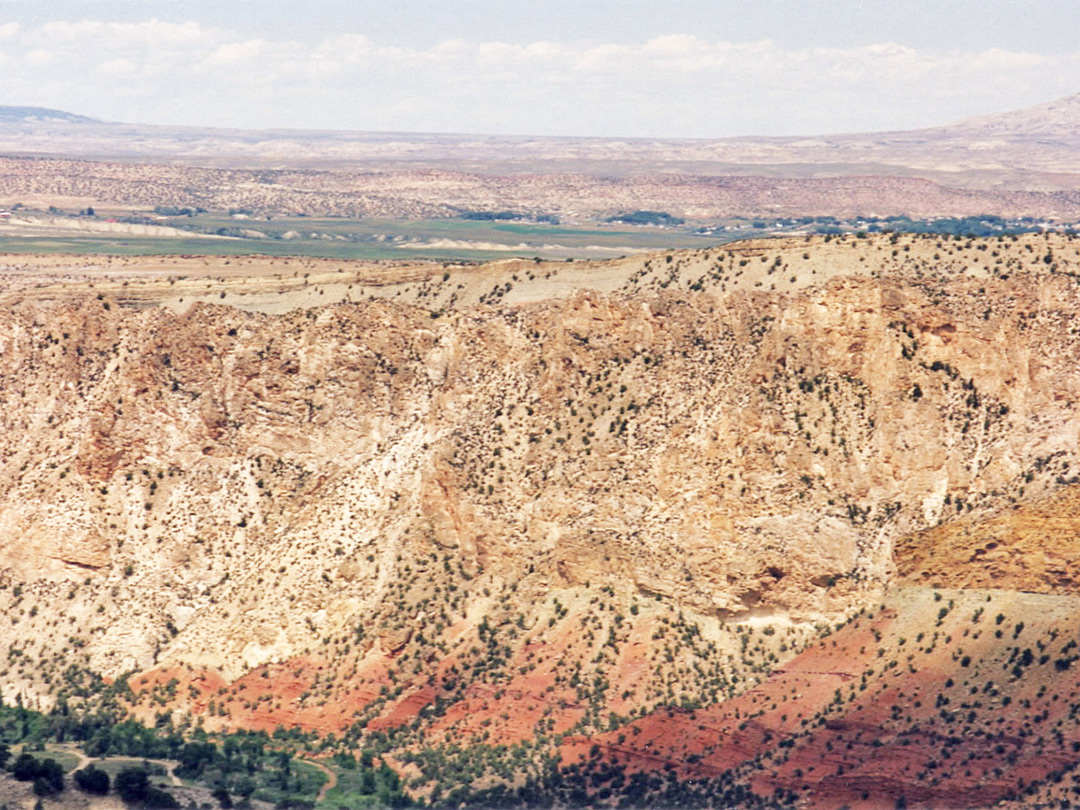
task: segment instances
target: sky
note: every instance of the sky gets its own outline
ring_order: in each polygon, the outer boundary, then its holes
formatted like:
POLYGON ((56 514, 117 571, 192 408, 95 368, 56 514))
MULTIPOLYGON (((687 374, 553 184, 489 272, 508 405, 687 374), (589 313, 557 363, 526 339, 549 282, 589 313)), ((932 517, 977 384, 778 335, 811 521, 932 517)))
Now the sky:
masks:
POLYGON ((798 135, 914 128, 1037 104, 1080 91, 1080 2, 1073 0, 513 0, 0 0, 0 103, 51 107, 112 121, 264 129, 283 128, 623 137, 726 137, 744 135, 798 135))

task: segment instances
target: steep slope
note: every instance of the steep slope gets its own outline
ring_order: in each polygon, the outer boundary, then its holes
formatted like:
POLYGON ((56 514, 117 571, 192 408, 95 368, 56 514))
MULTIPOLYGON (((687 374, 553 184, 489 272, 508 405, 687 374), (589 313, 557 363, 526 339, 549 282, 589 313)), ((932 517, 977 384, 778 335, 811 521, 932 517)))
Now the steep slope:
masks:
POLYGON ((562 746, 568 762, 577 764, 570 772, 569 785, 591 780, 594 789, 628 777, 639 799, 711 798, 720 803, 746 803, 750 796, 770 797, 787 804, 810 800, 813 806, 894 807, 900 802, 932 807, 987 807, 998 801, 1040 791, 1073 797, 1080 778, 1076 770, 1080 748, 1080 685, 1074 664, 1078 660, 1076 632, 1080 602, 1076 596, 1037 596, 996 591, 905 589, 857 616, 740 697, 714 707, 692 711, 662 710, 609 734, 570 739, 562 746), (664 772, 678 774, 689 782, 665 784, 664 772), (1062 783, 1056 792, 1039 785, 1062 783))
MULTIPOLYGON (((1044 601, 990 593, 992 606, 1047 639, 1074 623, 1068 513, 1079 450, 1076 243, 1065 236, 997 241, 879 238, 738 246, 726 251, 665 254, 594 267, 605 290, 558 282, 554 265, 507 263, 481 268, 407 268, 409 279, 375 290, 381 297, 272 314, 198 302, 179 312, 146 304, 172 295, 169 281, 88 291, 76 282, 10 293, 0 343, 0 694, 35 705, 90 700, 104 678, 126 681, 131 708, 146 721, 219 728, 296 726, 390 753, 418 796, 434 794, 452 769, 475 787, 545 781, 560 746, 567 760, 605 745, 632 770, 646 760, 684 776, 722 776, 756 795, 803 790, 818 748, 793 736, 804 762, 753 774, 745 764, 777 746, 871 665, 881 687, 900 677, 869 661, 926 640, 906 671, 923 704, 960 669, 1014 666, 1008 641, 960 622, 987 594, 949 594, 939 608, 926 590, 889 595, 872 628, 856 623, 789 661, 830 627, 872 604, 897 580, 969 587, 995 583, 969 547, 977 538, 1044 548, 1047 564, 1009 563, 1008 588, 1053 591, 1044 601), (742 738, 737 727, 756 700, 802 690, 798 712, 742 738), (709 713, 699 736, 676 710, 678 744, 671 741, 667 706, 709 713), (466 743, 489 757, 478 771, 462 765, 466 743), (733 748, 708 743, 717 728, 734 739, 733 748)), ((841 803, 863 794, 955 802, 960 776, 919 794, 912 786, 923 765, 877 777, 865 751, 837 764, 865 775, 809 785, 841 803)), ((1074 732, 1066 727, 1003 777, 979 766, 974 802, 991 801, 1063 765, 1074 732)), ((902 698, 867 687, 865 739, 902 698)), ((1073 676, 1054 645, 1033 655, 1048 678, 1073 676)), ((916 737, 939 722, 939 706, 905 720, 916 737)), ((1042 707, 1037 698, 1017 679, 1001 696, 1042 707)), ((896 727, 889 761, 904 763, 905 738, 896 727)), ((187 281, 219 296, 235 282, 187 281)), ((1004 714, 1014 737, 1028 720, 1004 714)))
MULTIPOLYGON (((1069 485, 1047 497, 1014 503, 990 516, 967 517, 905 537, 897 545, 895 555, 900 581, 953 587, 976 588, 990 587, 1048 593, 1076 593, 1079 589, 1080 516, 1077 510, 1080 491, 1069 485)), ((1037 469, 1057 468, 1059 484, 1075 484, 1078 478, 1059 462, 1060 456, 1054 454, 1037 460, 1037 469)))

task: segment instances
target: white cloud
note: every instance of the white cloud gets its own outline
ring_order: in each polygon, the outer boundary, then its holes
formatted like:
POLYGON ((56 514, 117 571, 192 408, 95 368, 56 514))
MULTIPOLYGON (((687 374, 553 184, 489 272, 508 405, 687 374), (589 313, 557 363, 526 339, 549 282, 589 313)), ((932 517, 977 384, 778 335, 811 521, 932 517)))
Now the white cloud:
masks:
POLYGON ((238 126, 293 126, 587 134, 718 136, 736 134, 788 134, 925 125, 964 115, 1033 103, 1080 89, 1069 85, 1080 72, 1080 53, 1041 54, 997 48, 975 52, 920 50, 898 42, 875 42, 847 48, 791 48, 769 39, 743 42, 713 41, 688 33, 667 33, 636 44, 541 40, 531 42, 446 40, 426 47, 390 46, 353 31, 340 31, 313 43, 239 33, 194 22, 149 21, 125 23, 80 20, 29 25, 0 24, 0 40, 8 57, 2 89, 10 103, 44 104, 111 119, 238 126), (124 76, 124 82, 101 82, 101 76, 124 76))
POLYGON ((977 72, 1024 71, 1048 69, 1052 68, 1055 58, 1040 54, 1011 52, 993 48, 979 53, 971 60, 970 69, 977 72))
POLYGON ((47 65, 55 59, 56 52, 42 48, 36 48, 26 53, 26 62, 30 65, 36 68, 47 65))
POLYGON ((356 63, 367 60, 375 50, 370 40, 363 35, 351 34, 343 34, 327 38, 313 51, 313 55, 317 58, 329 61, 340 61, 346 63, 356 63))
POLYGON ((87 43, 112 49, 138 47, 196 47, 213 43, 223 36, 224 32, 205 27, 195 22, 172 23, 155 20, 133 23, 121 23, 85 20, 77 22, 57 21, 47 23, 35 29, 28 29, 26 33, 29 38, 51 44, 70 43, 87 43))
POLYGON ((137 71, 136 65, 130 60, 121 58, 109 60, 98 65, 95 69, 97 73, 110 76, 122 76, 134 73, 137 71))
POLYGON ((708 43, 693 36, 685 35, 662 35, 654 38, 646 42, 640 51, 649 56, 664 58, 684 58, 689 55, 699 54, 712 49, 708 43))
POLYGON ((244 63, 253 64, 267 51, 267 43, 261 40, 249 40, 242 42, 230 42, 221 45, 204 60, 204 65, 212 67, 235 67, 244 63))

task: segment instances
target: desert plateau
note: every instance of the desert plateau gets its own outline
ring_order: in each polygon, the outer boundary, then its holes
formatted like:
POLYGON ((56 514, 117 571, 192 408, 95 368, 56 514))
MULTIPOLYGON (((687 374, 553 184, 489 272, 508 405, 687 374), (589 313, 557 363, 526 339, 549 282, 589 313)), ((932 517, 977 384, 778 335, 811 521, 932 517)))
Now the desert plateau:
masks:
MULTIPOLYGON (((925 127, 852 134, 768 137, 539 136, 123 123, 37 106, 0 106, 0 810, 255 810, 677 808, 836 810, 1071 808, 1080 801, 1080 94, 1020 109, 925 127)), ((152 22, 164 60, 221 32, 152 22)), ((258 38, 209 51, 197 70, 239 66, 273 48, 258 38)), ((552 58, 556 44, 489 44, 477 63, 552 58)), ((127 42, 136 29, 50 22, 32 30, 70 42, 97 30, 127 42)), ((283 65, 330 82, 345 44, 283 65)), ((115 94, 141 82, 127 53, 97 68, 115 94)), ((447 39, 424 58, 458 59, 468 44, 447 39)), ((648 53, 690 50, 692 41, 660 39, 648 53)), ((0 23, 0 42, 19 42, 28 29, 0 23)), ((877 46, 870 56, 903 61, 906 51, 877 46)), ((248 87, 258 99, 287 70, 248 87)), ((402 48, 379 52, 384 60, 421 58, 402 48)), ((359 63, 369 43, 348 40, 359 63)))

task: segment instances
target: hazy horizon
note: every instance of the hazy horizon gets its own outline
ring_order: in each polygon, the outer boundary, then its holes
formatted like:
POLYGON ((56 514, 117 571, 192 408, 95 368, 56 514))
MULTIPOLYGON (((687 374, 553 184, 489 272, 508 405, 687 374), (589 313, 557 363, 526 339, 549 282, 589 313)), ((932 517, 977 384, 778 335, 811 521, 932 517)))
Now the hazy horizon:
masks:
POLYGON ((562 0, 479 1, 465 6, 431 0, 407 0, 390 7, 367 0, 322 0, 314 10, 292 0, 88 0, 0 0, 0 99, 9 104, 47 107, 116 122, 225 128, 642 138, 706 138, 807 135, 920 128, 1051 101, 1079 90, 1080 50, 1071 34, 1080 28, 1080 5, 1066 0, 1015 0, 873 3, 850 0, 767 0, 594 2, 583 8, 562 0))

